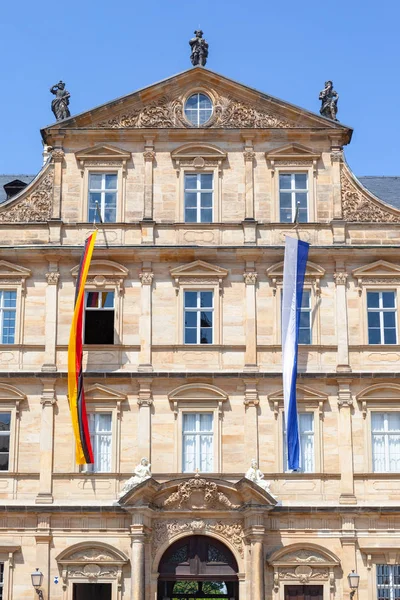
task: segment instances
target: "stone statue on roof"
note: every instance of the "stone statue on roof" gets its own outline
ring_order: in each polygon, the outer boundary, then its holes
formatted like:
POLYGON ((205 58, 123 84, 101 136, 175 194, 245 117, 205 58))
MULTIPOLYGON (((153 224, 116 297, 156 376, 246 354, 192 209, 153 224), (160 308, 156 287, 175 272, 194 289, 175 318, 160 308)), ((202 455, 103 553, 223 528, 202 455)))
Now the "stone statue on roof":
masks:
POLYGON ((258 468, 258 464, 256 459, 252 459, 250 468, 246 471, 245 477, 266 491, 271 494, 269 486, 270 486, 270 482, 264 479, 264 473, 258 468))
POLYGON ((70 112, 68 108, 69 102, 70 94, 65 88, 65 82, 61 81, 50 88, 50 92, 56 96, 52 101, 51 106, 52 111, 55 116, 57 121, 60 121, 70 117, 70 112))
POLYGON ((203 37, 203 31, 199 30, 194 31, 195 37, 190 40, 189 43, 191 47, 192 52, 190 58, 193 66, 200 65, 204 67, 206 65, 208 54, 208 44, 203 37))
POLYGON ((333 85, 332 81, 326 81, 325 84, 325 88, 320 92, 319 97, 321 103, 320 114, 323 116, 336 121, 338 120, 336 117, 338 111, 337 106, 339 96, 335 90, 333 89, 333 85))
POLYGON ((120 493, 120 498, 133 488, 150 478, 152 477, 151 470, 151 465, 147 458, 142 458, 139 464, 135 468, 132 477, 126 481, 120 493))

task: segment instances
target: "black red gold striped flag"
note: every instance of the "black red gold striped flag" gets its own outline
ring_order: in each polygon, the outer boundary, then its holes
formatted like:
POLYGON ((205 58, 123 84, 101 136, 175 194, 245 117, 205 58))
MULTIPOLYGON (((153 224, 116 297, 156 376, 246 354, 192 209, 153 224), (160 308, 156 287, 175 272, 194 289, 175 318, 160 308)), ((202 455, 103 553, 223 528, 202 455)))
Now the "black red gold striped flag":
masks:
POLYGON ((83 327, 83 315, 85 295, 85 286, 97 233, 95 230, 86 240, 79 267, 76 287, 74 311, 70 334, 68 352, 68 395, 76 446, 76 464, 92 464, 94 460, 89 431, 84 392, 82 367, 83 349, 82 331, 83 327))

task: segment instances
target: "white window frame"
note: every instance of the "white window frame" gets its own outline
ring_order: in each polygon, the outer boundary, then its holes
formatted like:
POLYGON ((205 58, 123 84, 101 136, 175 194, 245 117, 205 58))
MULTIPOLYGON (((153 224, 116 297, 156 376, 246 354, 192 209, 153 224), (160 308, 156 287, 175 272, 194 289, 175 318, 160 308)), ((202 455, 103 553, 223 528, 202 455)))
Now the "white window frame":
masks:
MULTIPOLYGON (((211 171, 207 171, 203 172, 184 172, 184 220, 186 225, 197 224, 201 223, 206 225, 214 222, 214 189, 215 185, 214 180, 214 173, 211 171), (186 221, 186 193, 196 193, 196 221, 186 221), (202 193, 211 193, 212 197, 211 211, 212 215, 210 221, 201 221, 202 209, 201 203, 202 193), (201 175, 211 175, 212 179, 212 188, 201 188, 201 175), (186 176, 196 176, 196 188, 190 189, 186 187, 186 176)), ((207 211, 211 209, 207 207, 207 211)))
POLYGON ((214 104, 213 100, 208 93, 202 90, 197 90, 187 95, 184 101, 183 109, 183 113, 184 117, 191 126, 196 128, 200 128, 205 126, 211 119, 214 113, 214 104), (207 97, 210 102, 211 106, 211 114, 204 123, 199 124, 199 119, 200 113, 207 109, 202 109, 197 106, 196 110, 197 118, 197 122, 196 124, 191 121, 186 114, 186 104, 188 100, 192 97, 197 95, 197 99, 199 102, 199 95, 203 95, 203 96, 207 97))
POLYGON ((0 288, 0 347, 6 345, 14 345, 16 340, 17 332, 17 309, 18 293, 17 289, 13 290, 0 288), (4 313, 13 311, 14 315, 14 339, 11 343, 10 341, 3 342, 4 322, 4 313), (4 294, 13 292, 15 293, 15 307, 5 307, 4 302, 4 294))
POLYGON ((90 289, 87 287, 85 287, 84 305, 83 326, 83 332, 84 344, 89 348, 93 346, 101 345, 107 347, 115 345, 116 339, 116 289, 90 289), (114 329, 113 344, 86 344, 85 337, 86 311, 114 311, 114 329), (112 292, 114 295, 113 307, 87 307, 86 305, 88 293, 95 293, 99 293, 98 300, 101 298, 100 294, 103 292, 112 292))
POLYGON ((94 464, 86 465, 84 466, 84 470, 89 472, 96 473, 108 473, 112 472, 112 466, 113 448, 114 442, 112 434, 113 430, 112 421, 112 411, 94 411, 92 410, 87 412, 90 436, 95 463, 94 464), (103 436, 106 435, 110 438, 110 469, 106 471, 101 470, 96 468, 96 461, 97 452, 98 440, 101 435, 103 436), (101 415, 110 415, 110 430, 107 432, 98 432, 96 426, 97 418, 101 415), (95 424, 95 432, 91 427, 91 416, 95 417, 94 418, 95 424))
MULTIPOLYGON (((302 453, 301 449, 304 442, 305 435, 301 433, 300 423, 301 419, 299 419, 299 427, 300 449, 300 463, 298 472, 304 473, 308 474, 315 473, 316 455, 316 447, 315 424, 315 416, 314 411, 298 410, 298 415, 312 414, 313 418, 313 428, 312 432, 313 448, 313 469, 310 471, 305 471, 301 461, 302 453)), ((287 450, 286 425, 284 416, 284 412, 282 412, 282 425, 283 447, 283 466, 284 472, 292 472, 288 469, 287 462, 287 450)))
MULTIPOLYGON (((387 468, 382 471, 374 471, 374 442, 373 440, 374 436, 372 414, 382 414, 386 416, 391 413, 399 413, 400 415, 400 410, 392 409, 386 409, 382 408, 381 410, 376 409, 370 411, 370 435, 371 457, 371 469, 373 473, 400 473, 400 468, 394 471, 387 468)), ((390 463, 389 454, 388 435, 400 435, 400 429, 396 432, 390 433, 386 428, 384 431, 376 434, 377 435, 382 435, 384 439, 385 461, 385 467, 388 467, 390 463)), ((387 421, 385 421, 385 422, 387 426, 387 421)))
POLYGON ((212 411, 203 411, 195 412, 183 410, 182 413, 182 428, 181 432, 182 440, 182 472, 189 473, 193 472, 208 473, 214 473, 214 415, 212 411), (201 439, 204 435, 212 438, 212 468, 207 471, 201 471, 200 467, 201 463, 201 439), (185 440, 185 436, 192 435, 195 440, 195 461, 196 465, 194 471, 188 471, 184 470, 185 440), (200 415, 210 414, 212 418, 212 427, 211 431, 203 432, 199 430, 200 422, 200 415), (189 415, 190 414, 196 417, 196 426, 194 431, 189 432, 184 430, 185 415, 189 415))
MULTIPOLYGON (((99 210, 101 217, 103 223, 116 223, 118 214, 118 171, 99 171, 89 169, 88 174, 88 199, 87 203, 88 207, 88 214, 90 205, 89 198, 91 192, 96 193, 100 193, 100 201, 99 210), (116 216, 115 221, 105 221, 105 197, 106 193, 111 193, 115 194, 115 212, 116 216), (117 180, 117 187, 112 189, 106 189, 105 184, 107 174, 108 175, 115 175, 117 180), (90 175, 101 175, 101 188, 91 188, 90 183, 90 175)), ((93 220, 97 223, 99 222, 98 215, 95 214, 95 218, 93 220)), ((86 220, 89 222, 89 213, 86 220)))
MULTIPOLYGON (((306 348, 313 345, 321 345, 320 324, 320 308, 319 310, 320 300, 319 290, 320 289, 309 283, 305 283, 303 291, 307 291, 310 295, 310 317, 311 339, 310 344, 304 344, 299 342, 299 345, 306 348)), ((275 319, 276 327, 273 328, 273 343, 280 346, 282 342, 281 332, 282 322, 282 299, 283 291, 282 280, 277 285, 277 292, 275 296, 275 319)))
POLYGON ((2 414, 9 414, 10 416, 10 423, 8 432, 9 433, 5 432, 4 433, 0 431, 0 438, 9 436, 8 437, 9 441, 8 462, 8 469, 2 470, 0 470, 0 475, 1 477, 1 473, 6 473, 10 471, 10 464, 12 449, 12 428, 13 414, 11 410, 5 410, 1 409, 0 412, 2 414))
POLYGON ((214 344, 215 331, 215 317, 214 306, 215 302, 214 297, 214 290, 205 289, 197 290, 185 289, 183 292, 183 324, 184 334, 183 342, 185 346, 201 345, 202 346, 209 346, 214 344), (211 344, 201 344, 201 312, 212 312, 212 328, 211 326, 212 339, 211 344), (185 342, 185 333, 186 329, 185 324, 186 312, 196 313, 196 343, 185 342), (194 308, 185 308, 185 300, 186 292, 197 293, 197 306, 194 308), (200 306, 201 294, 208 292, 212 294, 212 308, 203 308, 200 306))
MULTIPOLYGON (((280 221, 280 174, 307 174, 308 190, 308 219, 307 223, 312 223, 316 221, 316 216, 317 212, 316 207, 316 168, 314 168, 312 161, 307 161, 309 165, 302 166, 280 165, 279 161, 275 161, 270 170, 272 195, 275 200, 272 207, 271 214, 271 220, 280 226, 284 226, 285 224, 280 221)), ((289 222, 286 225, 293 226, 289 222)))
POLYGON ((285 170, 281 170, 278 175, 279 199, 279 222, 283 224, 284 223, 293 223, 295 217, 297 205, 296 198, 296 193, 307 193, 307 220, 300 223, 309 223, 310 219, 309 217, 310 213, 309 202, 309 178, 307 170, 303 172, 299 171, 293 171, 289 169, 285 170), (280 196, 281 192, 286 193, 291 193, 291 221, 281 221, 281 209, 280 196), (305 189, 295 188, 295 176, 302 174, 306 175, 307 181, 307 186, 305 189), (281 189, 280 182, 280 177, 284 175, 291 175, 291 189, 281 189))
MULTIPOLYGON (((378 566, 383 566, 388 568, 389 572, 389 580, 394 581, 394 575, 393 571, 396 566, 400 572, 400 566, 397 564, 387 564, 377 561, 375 565, 375 584, 374 588, 375 590, 376 598, 378 598, 378 570, 378 566)), ((388 600, 395 600, 400 598, 400 584, 394 587, 394 583, 389 583, 389 587, 385 587, 382 589, 388 590, 389 594, 387 597, 388 600), (395 595, 394 590, 395 587, 398 589, 398 595, 395 595)))
POLYGON ((366 315, 366 327, 367 345, 374 347, 378 347, 385 345, 392 347, 397 345, 399 340, 398 323, 398 314, 397 289, 376 289, 368 288, 365 295, 366 315), (393 312, 395 316, 395 322, 396 342, 391 344, 384 343, 384 332, 383 313, 385 312, 393 312), (369 312, 378 312, 380 316, 380 328, 381 342, 378 344, 371 343, 369 340, 369 333, 368 316, 369 312), (382 293, 385 292, 394 293, 394 307, 384 308, 382 305, 383 300, 382 293), (368 307, 368 293, 379 293, 379 306, 377 309, 368 307))
POLYGON ((123 162, 115 162, 111 167, 98 166, 93 162, 88 163, 84 162, 82 168, 81 208, 80 215, 80 220, 85 223, 88 223, 89 209, 89 173, 98 174, 117 174, 117 195, 116 218, 115 224, 112 222, 104 224, 111 229, 117 223, 123 222, 125 211, 125 207, 126 169, 123 162))

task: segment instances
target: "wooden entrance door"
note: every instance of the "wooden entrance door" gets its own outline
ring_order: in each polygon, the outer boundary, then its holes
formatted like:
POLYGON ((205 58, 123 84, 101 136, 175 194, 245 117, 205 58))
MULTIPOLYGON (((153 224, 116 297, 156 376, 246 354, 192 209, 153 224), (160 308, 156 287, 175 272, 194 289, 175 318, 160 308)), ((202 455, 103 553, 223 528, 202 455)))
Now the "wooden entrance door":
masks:
POLYGON ((285 600, 323 600, 323 585, 285 585, 285 594, 284 596, 285 600))

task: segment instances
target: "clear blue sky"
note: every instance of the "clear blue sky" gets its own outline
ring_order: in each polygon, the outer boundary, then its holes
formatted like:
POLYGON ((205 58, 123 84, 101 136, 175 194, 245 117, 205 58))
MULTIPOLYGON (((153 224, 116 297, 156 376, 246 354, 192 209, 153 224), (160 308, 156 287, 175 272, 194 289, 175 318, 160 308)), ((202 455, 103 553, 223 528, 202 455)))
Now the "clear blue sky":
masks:
POLYGON ((399 38, 400 6, 398 0, 337 0, 331 1, 299 0, 151 0, 108 0, 3 0, 0 19, 0 53, 2 88, 0 96, 0 128, 1 134, 0 173, 36 173, 41 165, 41 147, 40 128, 52 122, 50 86, 63 78, 71 95, 71 114, 79 113, 179 72, 190 67, 188 41, 199 23, 211 48, 207 68, 317 113, 319 109, 318 95, 326 79, 332 79, 340 96, 338 119, 354 129, 353 141, 346 150, 347 159, 357 175, 400 175, 398 140, 400 136, 400 88, 399 77, 400 51, 399 38))

